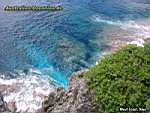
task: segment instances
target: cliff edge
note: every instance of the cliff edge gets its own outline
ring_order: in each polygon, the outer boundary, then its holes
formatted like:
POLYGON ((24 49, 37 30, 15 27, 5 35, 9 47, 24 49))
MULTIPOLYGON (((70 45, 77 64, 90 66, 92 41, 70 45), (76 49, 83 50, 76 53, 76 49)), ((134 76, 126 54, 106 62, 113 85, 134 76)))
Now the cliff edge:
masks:
POLYGON ((94 108, 91 103, 91 99, 92 95, 87 86, 87 80, 84 78, 79 77, 79 75, 75 76, 73 76, 71 77, 69 87, 67 91, 66 91, 62 88, 58 88, 56 91, 49 94, 49 98, 43 102, 43 107, 41 113, 94 113, 94 108))

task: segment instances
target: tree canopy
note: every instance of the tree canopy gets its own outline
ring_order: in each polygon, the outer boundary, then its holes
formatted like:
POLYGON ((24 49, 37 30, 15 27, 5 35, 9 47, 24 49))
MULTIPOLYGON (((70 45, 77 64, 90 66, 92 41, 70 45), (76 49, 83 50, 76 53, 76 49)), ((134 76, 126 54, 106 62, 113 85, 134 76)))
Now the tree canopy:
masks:
MULTIPOLYGON (((89 87, 92 92, 96 95, 92 97, 94 98, 92 99, 98 113, 120 113, 120 108, 146 108, 148 112, 149 113, 150 107, 150 43, 146 43, 144 47, 138 47, 134 45, 130 45, 111 55, 107 56, 99 62, 99 64, 89 70, 89 71, 82 74, 83 76, 88 78, 89 80, 89 87)), ((130 111, 126 112, 130 113, 130 111)))

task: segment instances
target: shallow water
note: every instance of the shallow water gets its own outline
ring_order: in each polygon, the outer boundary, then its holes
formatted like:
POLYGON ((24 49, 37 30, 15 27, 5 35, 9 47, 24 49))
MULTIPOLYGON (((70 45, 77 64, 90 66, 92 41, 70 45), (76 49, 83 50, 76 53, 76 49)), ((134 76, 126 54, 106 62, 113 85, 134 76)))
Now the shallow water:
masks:
MULTIPOLYGON (((40 75, 48 78, 50 82, 54 81, 52 82, 56 85, 62 86, 66 88, 68 87, 68 80, 72 73, 80 70, 85 69, 95 64, 96 61, 108 47, 105 41, 108 37, 105 37, 104 30, 107 30, 107 28, 114 28, 119 27, 120 29, 127 30, 142 36, 149 36, 150 32, 149 22, 150 14, 150 0, 84 0, 63 0, 59 1, 49 0, 14 0, 16 1, 8 0, 0 0, 0 72, 6 75, 9 73, 15 73, 19 70, 27 70, 34 69, 40 71, 40 75), (7 5, 61 5, 65 8, 63 11, 55 12, 46 11, 36 12, 29 11, 23 12, 6 12, 2 9, 7 5)), ((19 74, 14 74, 13 79, 18 79, 19 74)))

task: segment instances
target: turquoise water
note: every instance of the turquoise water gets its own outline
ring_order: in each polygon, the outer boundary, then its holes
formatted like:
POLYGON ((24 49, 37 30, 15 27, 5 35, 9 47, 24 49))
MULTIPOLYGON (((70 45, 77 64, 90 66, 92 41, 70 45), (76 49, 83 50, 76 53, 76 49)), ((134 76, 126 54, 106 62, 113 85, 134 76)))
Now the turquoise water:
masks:
POLYGON ((107 25, 108 25, 104 23, 95 23, 91 18, 98 15, 104 20, 119 21, 126 21, 139 19, 150 18, 150 0, 86 0, 63 0, 59 1, 49 0, 14 0, 16 1, 8 0, 0 0, 0 72, 3 73, 14 72, 14 70, 27 70, 33 68, 40 70, 42 74, 48 76, 56 81, 56 83, 67 88, 68 84, 68 80, 72 73, 89 67, 94 64, 101 54, 107 47, 103 40, 107 38, 100 34, 107 25), (29 11, 23 12, 6 12, 2 9, 7 5, 62 5, 65 9, 63 11, 55 12, 46 11, 36 12, 29 11))

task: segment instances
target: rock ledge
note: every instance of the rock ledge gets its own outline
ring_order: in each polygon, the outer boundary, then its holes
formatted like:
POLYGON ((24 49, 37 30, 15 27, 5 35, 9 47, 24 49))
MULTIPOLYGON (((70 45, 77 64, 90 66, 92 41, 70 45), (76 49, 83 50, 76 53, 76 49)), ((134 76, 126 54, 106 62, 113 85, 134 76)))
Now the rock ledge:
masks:
POLYGON ((65 92, 63 88, 58 88, 56 91, 49 94, 49 98, 43 102, 43 107, 40 113, 95 113, 93 108, 94 108, 91 103, 91 99, 92 95, 88 89, 87 84, 87 80, 78 76, 72 76, 70 80, 70 82, 68 90, 66 91, 65 92))

